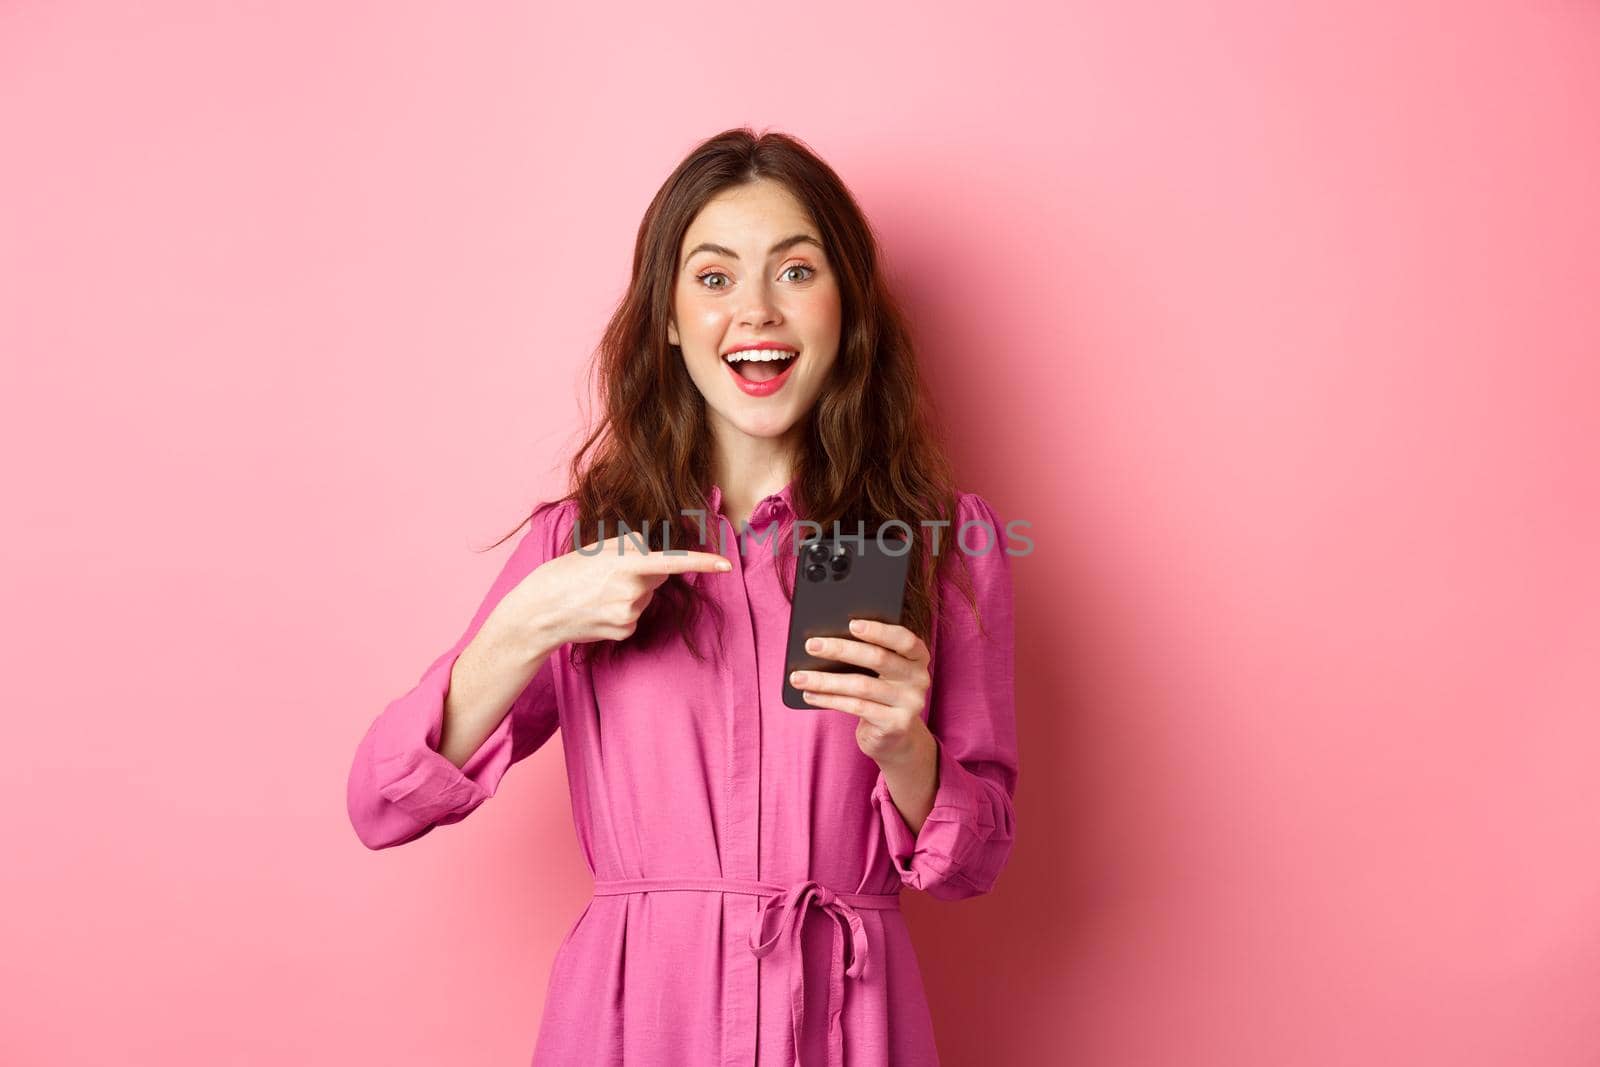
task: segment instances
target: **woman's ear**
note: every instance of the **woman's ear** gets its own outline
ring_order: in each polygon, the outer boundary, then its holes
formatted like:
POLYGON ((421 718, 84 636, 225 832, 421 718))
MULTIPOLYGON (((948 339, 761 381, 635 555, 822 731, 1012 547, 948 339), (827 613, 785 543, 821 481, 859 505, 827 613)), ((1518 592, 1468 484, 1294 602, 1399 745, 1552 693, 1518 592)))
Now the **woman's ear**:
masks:
POLYGON ((680 346, 680 342, 675 323, 669 320, 667 331, 669 343, 674 346, 680 346))

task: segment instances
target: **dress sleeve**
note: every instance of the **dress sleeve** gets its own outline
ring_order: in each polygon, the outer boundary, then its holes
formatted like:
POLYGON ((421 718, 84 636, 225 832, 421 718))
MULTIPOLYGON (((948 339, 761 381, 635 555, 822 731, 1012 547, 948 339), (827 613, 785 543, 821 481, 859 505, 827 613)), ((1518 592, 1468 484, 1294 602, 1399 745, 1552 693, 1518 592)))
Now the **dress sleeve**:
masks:
POLYGON ((915 836, 895 805, 881 769, 872 793, 901 882, 944 901, 964 899, 992 891, 1012 851, 1015 825, 1014 802, 1018 765, 1014 699, 1014 615, 1012 579, 1004 526, 990 505, 975 493, 959 496, 957 521, 941 534, 939 552, 962 551, 953 539, 964 523, 983 522, 992 533, 973 525, 964 540, 973 550, 965 555, 986 634, 981 633, 963 594, 948 574, 941 574, 940 607, 934 642, 928 724, 938 743, 938 782, 932 810, 915 836))
POLYGON ((454 664, 498 602, 536 567, 559 553, 560 537, 562 505, 541 505, 466 629, 453 646, 433 661, 410 691, 389 703, 371 724, 357 748, 347 783, 347 811, 359 840, 373 850, 413 841, 437 826, 459 822, 493 794, 510 766, 538 750, 555 732, 559 721, 554 672, 555 653, 548 657, 498 725, 460 769, 437 751, 442 732, 444 709, 454 664))

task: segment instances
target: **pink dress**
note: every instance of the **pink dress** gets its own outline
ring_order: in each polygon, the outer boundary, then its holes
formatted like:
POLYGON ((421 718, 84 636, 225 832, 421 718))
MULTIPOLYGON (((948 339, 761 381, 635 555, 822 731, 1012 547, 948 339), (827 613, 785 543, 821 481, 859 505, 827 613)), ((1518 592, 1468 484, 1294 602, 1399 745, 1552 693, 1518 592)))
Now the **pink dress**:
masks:
MULTIPOLYGON (((510 766, 534 753, 561 728, 574 821, 596 889, 555 954, 533 1060, 534 1067, 924 1067, 938 1063, 929 1008, 898 892, 905 885, 951 902, 991 891, 1013 848, 1018 764, 1013 695, 1013 596, 1005 526, 980 495, 960 493, 958 520, 940 531, 940 553, 953 551, 955 531, 971 519, 986 522, 999 539, 975 527, 965 535, 974 588, 989 636, 981 636, 953 579, 943 578, 942 609, 931 644, 933 685, 925 718, 939 743, 939 779, 933 810, 915 836, 895 807, 878 766, 855 744, 856 717, 833 709, 789 709, 781 694, 788 611, 770 542, 750 541, 745 555, 712 487, 706 532, 735 565, 729 574, 689 574, 720 599, 729 663, 718 663, 712 611, 701 612, 702 665, 680 643, 578 668, 565 645, 549 657, 492 735, 460 770, 436 752, 452 665, 499 599, 537 566, 571 546, 574 503, 541 508, 462 636, 427 669, 415 687, 382 710, 358 746, 348 781, 348 812, 360 840, 373 850, 399 845, 464 818, 491 796, 510 766)), ((748 528, 791 537, 793 483, 759 502, 748 528)))

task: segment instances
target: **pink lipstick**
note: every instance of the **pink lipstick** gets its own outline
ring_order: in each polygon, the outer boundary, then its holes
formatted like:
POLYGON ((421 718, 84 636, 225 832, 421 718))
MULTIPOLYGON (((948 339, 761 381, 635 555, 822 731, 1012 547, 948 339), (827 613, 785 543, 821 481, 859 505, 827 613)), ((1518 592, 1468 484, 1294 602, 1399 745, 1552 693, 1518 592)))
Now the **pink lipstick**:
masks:
MULTIPOLYGON (((765 351, 774 350, 785 354, 787 361, 782 370, 771 377, 763 380, 753 380, 742 375, 739 369, 740 361, 734 361, 724 357, 723 361, 738 387, 747 395, 754 397, 768 397, 782 389, 798 358, 798 353, 788 344, 769 342, 758 342, 754 344, 741 345, 731 351, 736 352, 752 349, 765 351)), ((771 371, 759 362, 757 374, 765 374, 771 371)))

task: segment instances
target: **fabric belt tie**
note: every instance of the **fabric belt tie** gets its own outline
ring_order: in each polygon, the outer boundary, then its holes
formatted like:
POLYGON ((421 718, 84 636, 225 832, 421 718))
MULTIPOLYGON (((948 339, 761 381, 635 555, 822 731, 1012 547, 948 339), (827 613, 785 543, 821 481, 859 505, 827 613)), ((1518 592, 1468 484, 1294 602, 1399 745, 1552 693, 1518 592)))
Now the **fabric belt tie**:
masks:
POLYGON ((827 1067, 843 1067, 843 1038, 842 1019, 844 978, 862 975, 868 960, 868 940, 858 908, 873 910, 899 909, 899 893, 867 894, 837 892, 810 879, 787 886, 763 881, 719 878, 668 878, 596 881, 593 892, 598 896, 658 891, 696 891, 750 894, 762 898, 749 940, 751 951, 757 958, 768 956, 781 942, 787 945, 792 1021, 797 1061, 800 1057, 805 1007, 802 926, 806 911, 813 904, 833 918, 833 949, 829 980, 827 1067), (778 928, 771 938, 763 941, 768 914, 777 905, 782 905, 778 928), (844 961, 844 923, 851 931, 851 958, 847 968, 844 961))

